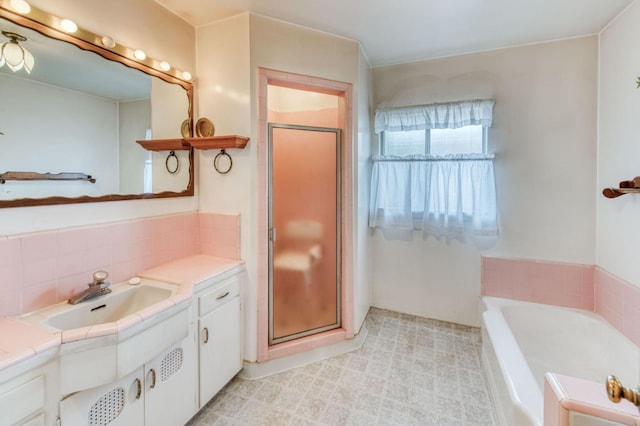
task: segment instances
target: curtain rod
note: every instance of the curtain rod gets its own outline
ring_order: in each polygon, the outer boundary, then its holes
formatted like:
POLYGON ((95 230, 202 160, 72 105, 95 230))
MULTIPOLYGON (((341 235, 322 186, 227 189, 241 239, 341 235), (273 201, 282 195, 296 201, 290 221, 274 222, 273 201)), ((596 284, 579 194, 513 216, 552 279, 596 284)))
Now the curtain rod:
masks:
POLYGON ((382 158, 371 158, 375 162, 428 162, 451 161, 482 161, 493 160, 496 156, 492 154, 485 157, 477 158, 405 158, 407 159, 397 158, 388 159, 382 158))

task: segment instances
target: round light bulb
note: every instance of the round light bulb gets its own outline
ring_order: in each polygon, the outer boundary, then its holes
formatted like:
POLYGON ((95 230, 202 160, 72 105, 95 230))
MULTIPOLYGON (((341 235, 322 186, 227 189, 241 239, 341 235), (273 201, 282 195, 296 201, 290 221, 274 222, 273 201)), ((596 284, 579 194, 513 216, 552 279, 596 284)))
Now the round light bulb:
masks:
POLYGON ((184 71, 182 74, 183 79, 186 80, 191 80, 192 76, 188 71, 184 71))
POLYGON ((22 0, 11 0, 10 3, 10 8, 16 12, 20 14, 27 14, 31 11, 31 7, 26 1, 22 0))
POLYGON ((143 60, 146 58, 146 54, 144 51, 137 49, 139 50, 135 50, 134 55, 135 58, 139 60, 143 60))
POLYGON ((104 47, 111 48, 115 47, 116 43, 115 42, 112 38, 107 36, 103 36, 101 40, 101 41, 104 47))
POLYGON ((161 61, 163 62, 160 62, 159 66, 161 70, 165 71, 165 72, 170 70, 171 69, 171 65, 166 61, 161 61))
POLYGON ((73 21, 69 19, 64 19, 60 22, 60 26, 62 30, 68 33, 75 33, 78 29, 77 24, 73 21))

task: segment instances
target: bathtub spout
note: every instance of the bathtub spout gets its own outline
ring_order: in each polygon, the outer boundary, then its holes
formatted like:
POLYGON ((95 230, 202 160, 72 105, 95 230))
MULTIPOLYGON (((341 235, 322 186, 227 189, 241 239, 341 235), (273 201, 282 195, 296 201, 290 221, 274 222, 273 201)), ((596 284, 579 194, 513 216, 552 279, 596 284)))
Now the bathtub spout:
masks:
POLYGON ((612 375, 608 375, 606 382, 606 386, 608 398, 615 403, 619 403, 623 398, 631 402, 636 406, 640 406, 640 394, 637 390, 629 388, 625 388, 617 378, 612 375))

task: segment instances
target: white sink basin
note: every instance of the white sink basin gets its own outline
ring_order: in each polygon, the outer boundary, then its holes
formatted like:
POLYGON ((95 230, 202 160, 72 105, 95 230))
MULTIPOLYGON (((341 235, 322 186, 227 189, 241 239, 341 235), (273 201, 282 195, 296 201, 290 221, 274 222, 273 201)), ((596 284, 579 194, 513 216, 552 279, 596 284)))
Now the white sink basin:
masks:
POLYGON ((38 313, 47 318, 44 323, 60 330, 67 330, 117 321, 131 314, 135 313, 171 297, 178 288, 174 285, 147 280, 143 280, 140 284, 134 286, 124 283, 112 287, 112 292, 94 299, 74 305, 65 304, 52 306, 53 311, 61 311, 47 315, 42 310, 38 313))
POLYGON ((18 319, 43 328, 52 333, 61 333, 60 358, 61 391, 66 394, 113 382, 139 367, 179 340, 186 338, 189 332, 189 307, 191 303, 191 294, 181 290, 180 285, 142 278, 139 284, 133 286, 126 281, 110 286, 112 292, 75 305, 64 302, 53 305, 20 317, 18 319))

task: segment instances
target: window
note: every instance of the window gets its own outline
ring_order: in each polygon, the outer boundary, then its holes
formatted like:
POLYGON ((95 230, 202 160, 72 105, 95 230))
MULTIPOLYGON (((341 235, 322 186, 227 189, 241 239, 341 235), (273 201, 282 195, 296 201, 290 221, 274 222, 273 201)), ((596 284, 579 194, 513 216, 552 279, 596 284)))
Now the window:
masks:
POLYGON ((415 230, 422 230, 425 235, 452 237, 462 239, 465 234, 480 236, 497 236, 497 214, 493 162, 493 155, 487 153, 487 129, 492 125, 493 101, 465 101, 446 104, 436 104, 413 107, 377 109, 375 119, 376 131, 380 137, 380 155, 374 157, 372 176, 369 227, 380 228, 386 233, 393 231, 402 234, 411 233, 415 230))
POLYGON ((480 125, 471 125, 453 129, 433 129, 402 131, 381 131, 381 154, 386 155, 404 156, 411 155, 440 156, 450 154, 461 154, 486 153, 487 128, 480 125))

